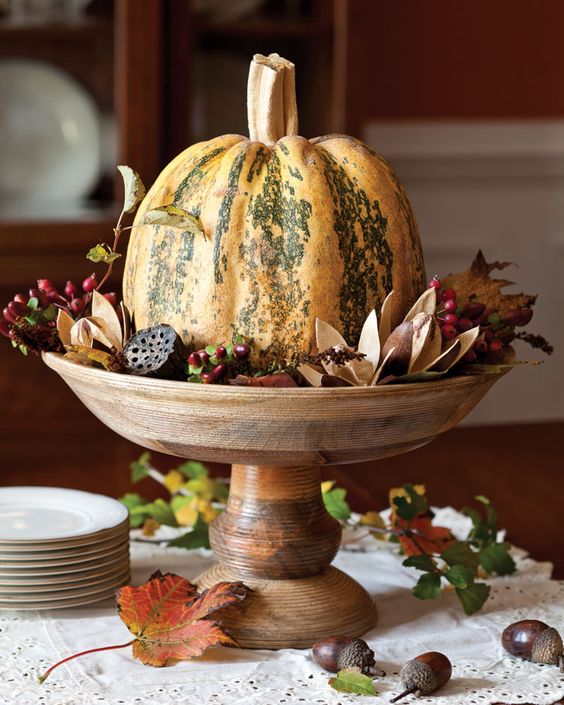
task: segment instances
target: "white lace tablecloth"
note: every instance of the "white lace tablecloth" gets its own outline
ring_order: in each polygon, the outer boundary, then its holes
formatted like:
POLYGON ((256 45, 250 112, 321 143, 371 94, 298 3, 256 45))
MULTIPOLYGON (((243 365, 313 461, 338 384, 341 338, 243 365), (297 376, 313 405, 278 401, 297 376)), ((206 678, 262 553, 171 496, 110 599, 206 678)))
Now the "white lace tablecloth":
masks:
MULTIPOLYGON (((401 567, 401 558, 389 548, 374 550, 374 544, 366 543, 363 551, 341 551, 334 563, 360 581, 378 601, 379 625, 365 637, 388 676, 376 682, 380 697, 354 696, 333 691, 327 684, 328 675, 313 662, 308 650, 267 651, 220 648, 209 650, 202 658, 161 669, 145 666, 132 659, 130 648, 86 656, 57 669, 43 685, 37 684, 37 676, 55 661, 76 652, 99 646, 123 643, 131 638, 111 603, 51 612, 0 612, 0 702, 4 705, 135 705, 140 704, 185 705, 333 705, 360 702, 370 705, 382 705, 401 690, 397 674, 403 661, 429 650, 447 653, 453 664, 453 678, 438 694, 415 701, 411 695, 403 701, 444 705, 486 705, 492 703, 529 703, 549 705, 564 696, 564 675, 555 667, 538 665, 509 658, 500 647, 499 636, 505 626, 524 617, 539 619, 564 630, 564 583, 550 580, 552 564, 535 562, 518 549, 514 552, 520 572, 516 577, 491 579, 492 593, 484 608, 475 616, 465 617, 454 594, 447 594, 436 600, 420 601, 409 594, 419 572, 401 567)), ((143 583, 156 568, 193 578, 212 563, 210 551, 186 551, 136 543, 132 544, 133 584, 143 583)), ((464 534, 466 519, 449 508, 438 510, 437 522, 464 534)))

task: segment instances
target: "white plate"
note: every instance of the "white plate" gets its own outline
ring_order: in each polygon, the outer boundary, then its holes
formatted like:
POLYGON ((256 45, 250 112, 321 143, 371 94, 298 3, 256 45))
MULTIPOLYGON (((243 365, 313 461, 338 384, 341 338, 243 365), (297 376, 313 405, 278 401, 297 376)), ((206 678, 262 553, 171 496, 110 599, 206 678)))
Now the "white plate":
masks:
POLYGON ((0 580, 6 577, 22 577, 56 575, 62 575, 112 566, 118 563, 129 563, 129 555, 127 551, 108 555, 104 561, 100 558, 94 561, 80 562, 75 561, 68 564, 60 563, 45 565, 39 565, 35 564, 22 568, 21 565, 4 565, 0 566, 0 580))
POLYGON ((46 487, 0 487, 0 542, 38 542, 84 536, 116 527, 127 519, 128 515, 126 507, 115 499, 101 495, 76 490, 46 487))
POLYGON ((38 593, 61 592, 74 589, 85 588, 118 580, 125 574, 129 575, 129 565, 122 564, 108 572, 99 571, 98 574, 79 579, 75 579, 77 575, 62 576, 67 579, 65 580, 60 577, 54 579, 47 577, 43 578, 41 582, 23 581, 17 584, 9 583, 0 580, 0 602, 3 598, 2 595, 10 595, 14 594, 28 597, 27 593, 38 593))
POLYGON ((20 572, 24 574, 36 569, 45 568, 54 569, 83 565, 91 567, 98 565, 103 565, 109 561, 114 561, 121 557, 129 555, 128 544, 125 544, 110 551, 106 551, 94 556, 90 554, 85 556, 74 556, 68 559, 60 558, 50 561, 46 560, 22 561, 8 561, 4 560, 0 561, 0 574, 4 571, 20 572))
POLYGON ((90 534, 84 536, 72 537, 62 540, 0 541, 0 552, 14 554, 37 553, 41 553, 58 550, 77 549, 82 547, 93 546, 103 544, 112 540, 120 542, 126 540, 129 535, 129 526, 127 520, 118 527, 90 534))
POLYGON ((0 565, 5 562, 16 562, 23 561, 27 562, 40 561, 55 561, 60 558, 79 558, 85 556, 92 556, 92 560, 98 553, 103 555, 107 552, 123 546, 129 544, 129 536, 120 535, 109 541, 81 546, 73 546, 67 549, 61 549, 29 552, 27 551, 9 551, 5 552, 0 549, 0 565))
POLYGON ((0 601, 31 601, 38 600, 42 601, 56 599, 85 594, 122 585, 124 580, 128 579, 130 574, 129 568, 125 566, 111 574, 88 580, 88 581, 76 583, 26 586, 17 586, 7 587, 0 584, 0 601))
POLYGON ((5 59, 0 62, 0 188, 2 204, 10 207, 10 212, 19 210, 23 214, 36 211, 41 205, 75 203, 90 193, 100 174, 101 151, 100 124, 95 102, 85 89, 66 72, 47 63, 17 59, 5 59))
POLYGON ((0 603, 22 602, 29 603, 36 602, 39 604, 43 602, 52 601, 67 600, 76 597, 85 597, 110 590, 115 590, 129 581, 130 576, 129 571, 124 571, 120 576, 113 578, 102 585, 92 586, 86 586, 73 590, 63 590, 60 592, 52 592, 48 594, 39 593, 35 594, 23 592, 12 596, 5 593, 0 593, 0 603))
POLYGON ((102 567, 90 568, 84 571, 78 571, 67 573, 50 573, 26 575, 17 575, 4 574, 0 575, 0 585, 2 589, 20 586, 31 586, 85 581, 103 576, 110 576, 125 569, 129 565, 129 561, 120 559, 112 563, 102 567))

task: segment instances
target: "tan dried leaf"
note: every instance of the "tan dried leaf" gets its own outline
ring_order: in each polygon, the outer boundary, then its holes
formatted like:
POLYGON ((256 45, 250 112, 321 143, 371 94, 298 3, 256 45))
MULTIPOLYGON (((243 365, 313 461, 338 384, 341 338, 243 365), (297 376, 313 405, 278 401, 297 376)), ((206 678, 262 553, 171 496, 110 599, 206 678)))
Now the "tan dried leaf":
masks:
POLYGON ((480 334, 480 330, 479 325, 462 333, 456 338, 461 344, 460 350, 455 360, 450 364, 449 369, 458 363, 472 347, 480 334))
POLYGON ((119 318, 112 304, 101 294, 97 291, 93 291, 92 302, 92 319, 96 320, 105 337, 110 343, 110 347, 113 347, 119 351, 123 349, 123 333, 119 318))
MULTIPOLYGON (((369 361, 372 366, 369 375, 370 378, 378 365, 380 357, 380 342, 377 316, 375 310, 372 310, 366 319, 363 326, 358 345, 358 352, 366 355, 365 361, 369 361)), ((358 376, 360 374, 355 370, 358 376)))
POLYGON ((62 344, 66 347, 71 345, 71 331, 75 323, 75 321, 65 310, 59 309, 57 317, 57 331, 62 344))
POLYGON ((456 338, 451 345, 432 363, 423 371, 440 372, 447 372, 457 358, 461 349, 461 342, 456 338))
POLYGON ((347 380, 342 377, 333 375, 326 374, 322 376, 321 383, 321 387, 339 387, 358 386, 347 380))
POLYGON ((413 335, 413 323, 410 321, 406 321, 393 330, 386 342, 382 350, 382 356, 387 359, 387 374, 393 374, 398 376, 407 373, 411 358, 413 335), (392 348, 394 350, 391 356, 387 355, 392 348))
POLYGON ((124 345, 128 341, 131 335, 131 315, 128 308, 123 301, 119 303, 122 315, 123 341, 124 345))
POLYGON ((126 165, 119 165, 117 168, 123 178, 124 186, 124 201, 123 210, 128 213, 132 212, 141 201, 145 195, 145 188, 141 179, 138 173, 126 165))
POLYGON ((371 386, 378 384, 386 370, 390 359, 395 352, 395 348, 391 347, 387 352, 380 366, 376 372, 370 383, 371 386))
POLYGON ((319 353, 323 352, 328 349, 337 346, 348 347, 346 342, 339 332, 328 323, 318 318, 316 318, 315 324, 317 348, 319 353))
POLYGON ((310 365, 304 363, 298 366, 297 370, 306 380, 311 386, 316 387, 320 387, 323 376, 323 374, 310 365))
POLYGON ((392 331, 392 323, 393 305, 394 291, 392 290, 386 297, 383 303, 380 311, 379 334, 380 346, 383 347, 392 331))
POLYGON ((442 340, 439 328, 433 315, 424 313, 419 313, 414 318, 412 322, 413 326, 413 339, 411 357, 408 372, 417 372, 426 368, 428 364, 437 358, 441 351, 442 340))
POLYGON ((404 322, 412 321, 418 313, 424 313, 434 315, 436 310, 436 292, 434 288, 428 288, 417 300, 404 318, 404 322))
POLYGON ((95 340, 110 350, 112 347, 112 342, 108 339, 102 326, 103 320, 95 317, 89 317, 77 320, 70 331, 71 345, 76 346, 76 345, 91 348, 95 340))

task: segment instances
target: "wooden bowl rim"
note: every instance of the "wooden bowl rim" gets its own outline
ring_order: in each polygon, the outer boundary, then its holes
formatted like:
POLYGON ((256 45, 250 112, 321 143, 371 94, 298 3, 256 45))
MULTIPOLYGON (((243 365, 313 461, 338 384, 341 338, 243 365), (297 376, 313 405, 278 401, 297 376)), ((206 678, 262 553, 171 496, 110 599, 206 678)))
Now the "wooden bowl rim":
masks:
POLYGON ((63 353, 43 352, 42 356, 46 365, 64 377, 63 371, 67 370, 70 375, 76 377, 75 371, 79 371, 90 378, 98 384, 111 381, 111 386, 151 392, 161 389, 175 394, 177 399, 180 391, 185 392, 187 397, 195 396, 195 392, 201 392, 213 398, 223 398, 247 396, 251 399, 255 397, 264 399, 268 394, 273 398, 287 398, 297 397, 301 399, 309 397, 318 399, 327 398, 335 399, 339 398, 410 395, 419 396, 421 392, 430 393, 438 389, 449 388, 472 387, 489 381, 493 382, 507 374, 507 370, 496 373, 489 373, 477 375, 461 375, 423 382, 364 387, 330 387, 325 388, 303 387, 279 388, 253 387, 233 385, 209 385, 189 383, 188 382, 121 374, 81 364, 69 359, 65 359, 63 353))

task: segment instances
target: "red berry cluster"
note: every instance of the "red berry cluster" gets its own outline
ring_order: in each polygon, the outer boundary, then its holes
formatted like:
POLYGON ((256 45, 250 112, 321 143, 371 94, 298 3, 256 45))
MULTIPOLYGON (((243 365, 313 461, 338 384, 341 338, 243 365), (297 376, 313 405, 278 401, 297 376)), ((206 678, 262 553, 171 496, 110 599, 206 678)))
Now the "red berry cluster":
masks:
POLYGON ((249 354, 252 349, 248 343, 241 341, 237 341, 232 344, 220 345, 216 346, 212 345, 191 353, 187 359, 187 369, 188 381, 199 382, 207 384, 225 381, 229 377, 247 371, 249 354))
MULTIPOLYGON (((67 281, 62 294, 49 279, 44 278, 37 280, 37 287, 29 290, 28 295, 17 293, 3 310, 0 319, 0 333, 9 339, 25 353, 28 347, 36 351, 58 349, 56 330, 57 309, 62 309, 75 318, 86 312, 92 296, 92 291, 99 285, 93 273, 82 282, 82 291, 73 281, 67 281)), ((116 293, 103 294, 116 307, 119 300, 116 293)))
POLYGON ((457 299, 457 292, 452 288, 443 288, 440 280, 436 275, 429 283, 429 287, 435 289, 437 297, 437 307, 436 318, 439 324, 443 341, 447 342, 452 340, 459 334, 479 326, 480 334, 474 344, 473 349, 469 350, 463 358, 463 362, 470 363, 478 362, 497 363, 504 359, 505 348, 511 344, 516 337, 515 328, 527 325, 534 315, 531 307, 514 308, 502 315, 496 309, 474 299, 462 302, 457 299))

